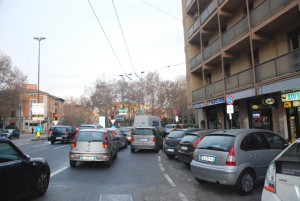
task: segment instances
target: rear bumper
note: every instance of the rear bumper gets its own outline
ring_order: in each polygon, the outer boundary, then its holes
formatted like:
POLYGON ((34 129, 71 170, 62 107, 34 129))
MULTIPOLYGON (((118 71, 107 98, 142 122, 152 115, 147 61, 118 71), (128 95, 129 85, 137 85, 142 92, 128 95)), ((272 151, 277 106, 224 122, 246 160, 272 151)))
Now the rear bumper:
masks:
POLYGON ((193 159, 193 155, 192 151, 191 153, 184 153, 178 152, 177 155, 179 160, 187 164, 190 164, 193 159))
POLYGON ((58 137, 60 136, 54 137, 56 136, 51 136, 50 139, 50 141, 66 141, 66 142, 71 140, 71 137, 69 136, 64 136, 58 137))
POLYGON ((134 144, 132 141, 131 144, 131 148, 136 149, 156 149, 157 147, 157 145, 155 144, 134 144))
POLYGON ((106 153, 92 153, 88 154, 84 153, 70 153, 69 155, 69 159, 72 161, 108 161, 110 158, 110 154, 106 153))
POLYGON ((166 155, 172 156, 176 156, 178 152, 178 151, 177 147, 172 147, 165 144, 163 146, 163 150, 166 155))
POLYGON ((281 201, 283 200, 279 199, 277 195, 271 192, 264 189, 263 190, 261 200, 262 201, 271 201, 269 200, 276 201, 281 201))
POLYGON ((193 176, 202 180, 209 181, 209 182, 218 183, 226 185, 235 185, 240 173, 235 166, 219 166, 201 163, 192 160, 191 164, 191 171, 193 176))

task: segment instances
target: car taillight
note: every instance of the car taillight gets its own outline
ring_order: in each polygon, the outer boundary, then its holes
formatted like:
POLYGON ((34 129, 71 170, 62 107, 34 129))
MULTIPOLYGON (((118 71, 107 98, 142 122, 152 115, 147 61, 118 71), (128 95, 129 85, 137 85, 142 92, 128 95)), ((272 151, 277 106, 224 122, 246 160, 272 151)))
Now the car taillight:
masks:
POLYGON ((130 134, 133 133, 133 129, 130 129, 130 134))
POLYGON ((72 146, 74 149, 77 145, 77 142, 75 141, 72 142, 72 146))
POLYGON ((106 141, 105 140, 102 144, 103 149, 104 148, 107 148, 108 146, 108 142, 106 141))
POLYGON ((155 142, 157 141, 157 138, 155 136, 152 141, 155 142))
POLYGON ((264 189, 273 193, 277 192, 276 191, 275 187, 276 183, 275 184, 276 176, 276 167, 274 161, 272 161, 268 168, 266 176, 264 185, 264 189))
POLYGON ((51 131, 48 133, 52 136, 53 135, 53 131, 51 131))
POLYGON ((67 132, 66 131, 66 135, 69 135, 71 133, 67 132))
POLYGON ((135 140, 133 136, 131 139, 131 142, 134 142, 135 140))
POLYGON ((236 166, 236 162, 234 152, 234 147, 232 147, 227 157, 226 164, 224 165, 231 166, 236 166))
POLYGON ((193 148, 195 149, 201 141, 203 138, 200 138, 193 143, 193 148))
POLYGON ((104 139, 107 140, 108 140, 107 134, 105 132, 104 134, 104 139))

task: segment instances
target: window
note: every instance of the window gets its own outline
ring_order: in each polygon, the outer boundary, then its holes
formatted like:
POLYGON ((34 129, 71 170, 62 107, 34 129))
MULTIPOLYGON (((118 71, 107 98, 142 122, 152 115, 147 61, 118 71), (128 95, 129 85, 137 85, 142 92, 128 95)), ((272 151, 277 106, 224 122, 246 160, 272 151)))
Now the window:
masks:
POLYGON ((266 149, 266 147, 259 133, 254 133, 246 136, 243 140, 241 144, 241 149, 245 151, 250 151, 255 150, 266 149))
POLYGON ((272 133, 264 133, 264 135, 268 144, 269 148, 272 149, 283 149, 287 146, 284 145, 287 144, 282 138, 272 133))
POLYGON ((229 64, 225 64, 224 68, 225 74, 225 76, 230 76, 230 62, 229 64))
POLYGON ((148 128, 142 129, 137 128, 134 132, 134 135, 153 135, 154 133, 152 129, 146 129, 148 128))
POLYGON ((8 143, 6 142, 2 143, 0 143, 0 163, 12 161, 16 160, 20 160, 21 158, 14 148, 8 143))
POLYGON ((290 42, 291 50, 299 49, 300 47, 300 28, 298 28, 298 29, 289 33, 290 42))
POLYGON ((11 111, 11 117, 14 118, 15 116, 15 111, 11 111))
POLYGON ((227 30, 227 25, 225 25, 221 27, 221 33, 225 33, 227 30))
POLYGON ((205 149, 212 150, 229 152, 232 147, 233 147, 235 139, 235 137, 230 135, 220 135, 215 134, 211 135, 207 135, 206 137, 204 137, 202 141, 198 144, 197 149, 205 149))
POLYGON ((206 77, 207 75, 207 84, 211 84, 212 80, 211 79, 211 74, 207 74, 206 77))

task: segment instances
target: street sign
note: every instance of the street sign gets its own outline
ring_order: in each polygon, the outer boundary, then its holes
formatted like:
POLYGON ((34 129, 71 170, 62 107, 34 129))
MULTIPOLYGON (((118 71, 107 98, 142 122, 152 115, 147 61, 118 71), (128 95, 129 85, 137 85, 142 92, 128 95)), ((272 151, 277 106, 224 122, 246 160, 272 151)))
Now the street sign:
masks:
POLYGON ((126 109, 119 109, 119 113, 126 113, 126 109))
POLYGON ((173 114, 174 116, 178 116, 178 109, 176 108, 173 109, 173 114))
POLYGON ((226 103, 229 105, 233 105, 234 101, 234 97, 231 95, 227 95, 226 98, 226 103))
POLYGON ((234 109, 233 105, 227 105, 227 113, 230 114, 234 113, 234 109))

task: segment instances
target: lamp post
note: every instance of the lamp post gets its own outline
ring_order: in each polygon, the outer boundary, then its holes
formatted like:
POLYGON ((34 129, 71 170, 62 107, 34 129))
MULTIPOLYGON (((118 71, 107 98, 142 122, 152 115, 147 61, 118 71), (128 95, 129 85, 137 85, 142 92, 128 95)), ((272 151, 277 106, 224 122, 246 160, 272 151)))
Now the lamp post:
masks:
POLYGON ((39 44, 38 59, 38 97, 37 101, 39 104, 39 91, 40 93, 39 88, 40 72, 40 41, 46 39, 45 37, 35 37, 32 39, 38 40, 39 44))
POLYGON ((143 84, 142 75, 144 72, 145 71, 141 71, 141 82, 142 92, 143 96, 142 94, 142 99, 140 107, 140 113, 142 113, 142 108, 144 104, 144 96, 143 92, 144 94, 144 89, 143 84))
POLYGON ((121 93, 122 107, 122 111, 124 108, 124 96, 123 89, 124 79, 123 75, 118 75, 122 78, 121 89, 121 93))

